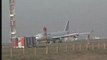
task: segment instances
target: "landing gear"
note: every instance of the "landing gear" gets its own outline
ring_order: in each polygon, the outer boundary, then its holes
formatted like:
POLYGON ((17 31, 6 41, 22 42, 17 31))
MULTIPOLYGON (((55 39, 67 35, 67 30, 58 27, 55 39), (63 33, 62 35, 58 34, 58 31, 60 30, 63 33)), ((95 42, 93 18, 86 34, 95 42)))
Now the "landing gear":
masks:
POLYGON ((60 39, 58 43, 62 43, 62 41, 60 39))
POLYGON ((56 41, 53 41, 53 43, 56 43, 56 41))

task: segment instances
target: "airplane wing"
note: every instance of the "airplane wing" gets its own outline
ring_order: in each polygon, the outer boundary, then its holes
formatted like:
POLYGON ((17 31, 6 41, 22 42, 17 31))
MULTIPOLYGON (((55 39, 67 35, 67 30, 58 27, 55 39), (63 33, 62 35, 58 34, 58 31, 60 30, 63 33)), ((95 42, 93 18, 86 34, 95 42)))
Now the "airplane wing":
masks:
POLYGON ((83 33, 76 33, 64 35, 64 36, 68 36, 66 37, 71 36, 77 36, 85 34, 90 34, 90 32, 85 32, 83 33))
POLYGON ((72 36, 73 37, 77 35, 78 34, 65 34, 67 35, 55 36, 51 38, 55 39, 62 38, 72 36))
POLYGON ((90 34, 90 32, 86 32, 82 33, 77 33, 67 34, 59 36, 57 36, 51 37, 54 39, 62 38, 67 37, 72 37, 81 35, 86 34, 90 34))

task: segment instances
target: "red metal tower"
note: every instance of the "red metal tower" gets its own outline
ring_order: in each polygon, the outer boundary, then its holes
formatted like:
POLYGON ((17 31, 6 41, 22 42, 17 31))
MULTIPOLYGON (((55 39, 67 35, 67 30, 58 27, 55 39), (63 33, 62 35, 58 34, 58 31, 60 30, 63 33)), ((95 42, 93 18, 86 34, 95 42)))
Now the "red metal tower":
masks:
POLYGON ((10 29, 11 33, 10 31, 11 38, 10 36, 11 39, 10 39, 12 43, 12 46, 15 47, 17 38, 16 35, 16 25, 15 21, 16 23, 15 15, 16 17, 15 12, 15 0, 9 0, 9 7, 10 19, 10 29))

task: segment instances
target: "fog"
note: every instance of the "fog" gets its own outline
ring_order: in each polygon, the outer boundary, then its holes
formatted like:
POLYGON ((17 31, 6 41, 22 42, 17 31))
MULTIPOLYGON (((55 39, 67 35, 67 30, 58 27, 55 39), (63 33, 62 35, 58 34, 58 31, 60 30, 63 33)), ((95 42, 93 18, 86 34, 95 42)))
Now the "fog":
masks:
MULTIPOLYGON (((89 31, 93 30, 93 36, 106 37, 107 37, 107 0, 16 0, 16 26, 17 36, 32 36, 39 33, 43 32, 43 27, 46 26, 49 32, 63 31, 65 27, 66 22, 69 20, 70 22, 70 31, 71 33, 76 32, 91 32, 89 31)), ((9 13, 9 4, 8 0, 2 0, 2 42, 9 42, 10 36, 9 32, 10 34, 9 13)))

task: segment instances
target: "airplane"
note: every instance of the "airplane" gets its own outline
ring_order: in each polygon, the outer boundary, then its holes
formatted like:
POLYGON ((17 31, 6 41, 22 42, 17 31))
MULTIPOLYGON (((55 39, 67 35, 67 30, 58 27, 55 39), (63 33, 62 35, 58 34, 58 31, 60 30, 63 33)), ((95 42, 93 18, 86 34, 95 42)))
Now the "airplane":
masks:
POLYGON ((47 41, 48 43, 52 41, 53 42, 55 43, 56 41, 61 42, 62 42, 63 39, 70 37, 74 37, 76 39, 79 35, 84 34, 90 34, 90 32, 78 33, 74 33, 70 34, 68 30, 69 30, 69 21, 68 21, 65 27, 64 31, 56 32, 47 32, 47 28, 45 26, 44 29, 44 33, 40 33, 36 35, 33 36, 36 37, 36 41, 43 41, 47 39, 47 41))

